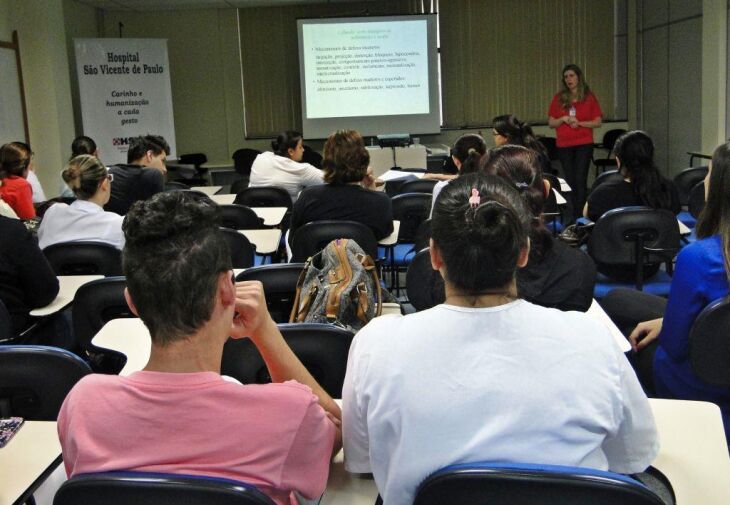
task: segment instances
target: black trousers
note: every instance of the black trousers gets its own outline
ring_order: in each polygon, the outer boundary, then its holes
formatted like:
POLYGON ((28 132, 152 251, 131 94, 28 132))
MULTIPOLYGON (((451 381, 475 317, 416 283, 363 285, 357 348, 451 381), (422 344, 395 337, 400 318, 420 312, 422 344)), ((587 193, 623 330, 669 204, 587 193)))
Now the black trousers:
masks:
MULTIPOLYGON (((600 301, 600 305, 625 336, 629 336, 638 323, 663 317, 667 303, 667 299, 650 294, 630 289, 617 289, 610 292, 600 301)), ((629 358, 647 395, 653 396, 655 392, 653 377, 653 359, 659 341, 655 340, 637 353, 631 351, 629 358)))
POLYGON ((565 178, 571 189, 570 196, 573 209, 573 218, 581 217, 587 196, 587 176, 593 152, 593 148, 592 144, 585 144, 571 147, 563 147, 557 148, 557 153, 560 160, 565 178))

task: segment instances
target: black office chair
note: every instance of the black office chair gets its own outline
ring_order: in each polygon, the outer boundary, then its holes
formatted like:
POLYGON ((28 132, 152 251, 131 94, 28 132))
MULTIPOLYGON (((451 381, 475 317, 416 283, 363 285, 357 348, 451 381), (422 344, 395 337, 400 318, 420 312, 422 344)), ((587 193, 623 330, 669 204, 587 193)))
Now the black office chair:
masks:
POLYGON ((391 285, 396 291, 400 290, 398 272, 406 268, 417 251, 414 245, 421 224, 429 218, 431 210, 432 195, 422 193, 407 193, 394 196, 391 200, 394 220, 400 221, 397 244, 387 250, 386 263, 391 272, 391 285))
POLYGON ((258 187, 248 187, 237 193, 234 204, 244 205, 250 207, 286 207, 289 215, 293 205, 290 194, 283 188, 272 186, 262 186, 258 187))
POLYGON ((589 194, 595 190, 599 186, 604 183, 615 180, 623 180, 623 175, 619 174, 618 170, 607 170, 598 175, 594 181, 590 189, 589 194))
POLYGON ((406 275, 406 291, 409 303, 418 311, 426 310, 444 302, 445 298, 444 282, 439 272, 432 268, 429 249, 426 248, 419 251, 412 260, 408 267, 406 275))
POLYGON ((609 168, 617 167, 617 163, 615 158, 611 158, 614 146, 617 140, 622 134, 626 133, 626 129, 612 129, 605 132, 602 139, 601 143, 594 144, 594 148, 605 149, 607 152, 606 157, 597 159, 593 157, 593 163, 595 167, 595 174, 598 178, 599 170, 604 171, 609 168))
POLYGON ((436 472, 424 480, 418 489, 413 505, 441 505, 448 504, 471 505, 617 505, 663 505, 661 498, 638 481, 616 473, 585 468, 550 465, 536 465, 505 463, 468 463, 449 466, 436 472))
POLYGON ((431 195, 434 187, 438 181, 434 180, 429 180, 419 179, 405 182, 399 189, 399 194, 414 193, 425 193, 431 195))
POLYGON ((178 163, 182 165, 193 165, 193 173, 189 176, 185 173, 181 172, 180 174, 185 180, 187 182, 192 185, 206 185, 208 182, 205 177, 208 170, 201 166, 208 161, 207 156, 203 153, 191 153, 187 154, 183 154, 179 156, 178 163))
POLYGON ((219 206, 220 212, 221 226, 227 228, 238 230, 244 230, 259 229, 263 228, 263 220, 249 207, 237 204, 224 204, 219 206))
POLYGON ((78 475, 63 483, 54 497, 53 505, 226 505, 274 505, 274 501, 250 484, 231 480, 211 477, 171 474, 132 472, 109 472, 78 475))
POLYGON ((250 177, 251 169, 253 163, 256 158, 262 152, 254 149, 243 148, 235 151, 232 156, 235 171, 246 178, 250 177))
POLYGON ((688 210, 692 217, 698 219, 704 207, 705 203, 705 190, 704 183, 705 182, 701 181, 694 186, 691 191, 689 196, 688 203, 688 210))
POLYGON ((256 280, 262 282, 268 309, 273 320, 278 323, 284 323, 288 322, 294 302, 297 282, 304 267, 304 263, 282 263, 280 264, 269 264, 251 268, 239 273, 236 278, 237 282, 256 280))
POLYGON ((92 372, 88 364, 78 356, 66 350, 54 347, 38 346, 8 345, 0 347, 0 418, 15 416, 34 421, 55 421, 66 395, 79 380, 92 372))
MULTIPOLYGON (((680 237, 676 217, 671 211, 653 209, 646 207, 623 207, 608 211, 597 221, 592 231, 588 246, 588 253, 595 261, 599 272, 606 273, 605 265, 610 269, 622 269, 633 272, 636 289, 640 290, 644 288, 645 279, 657 272, 660 263, 665 262, 667 266, 667 273, 671 276, 673 259, 679 249, 680 237)), ((602 282, 598 281, 596 286, 599 291, 603 290, 602 282)), ((671 278, 660 281, 664 284, 671 284, 671 278)), ((656 287, 668 289, 668 285, 656 287)))
POLYGON ((703 182, 708 172, 708 166, 701 166, 699 167, 690 167, 683 170, 674 177, 673 181, 679 195, 680 204, 683 206, 688 206, 691 192, 692 190, 698 183, 703 182))
POLYGON ((560 160, 557 153, 556 138, 552 137, 547 137, 541 136, 536 139, 545 147, 545 150, 550 161, 560 160))
MULTIPOLYGON (((341 399, 349 349, 354 334, 349 330, 329 324, 307 323, 278 324, 278 326, 287 344, 315 379, 329 395, 341 399)), ((256 347, 250 339, 229 339, 224 347, 220 373, 235 378, 245 384, 263 384, 271 382, 268 370, 256 347)))
POLYGON ((254 264, 255 246, 252 245, 245 235, 234 229, 222 227, 221 230, 230 248, 233 268, 251 268, 254 264))
POLYGON ((239 179, 233 182, 231 185, 229 193, 238 195, 237 194, 247 188, 249 184, 249 178, 242 178, 244 179, 239 179))
POLYGON ((308 223, 296 230, 291 240, 292 250, 291 262, 303 262, 326 247, 330 241, 340 238, 354 239, 362 249, 375 260, 378 256, 377 242, 371 229, 361 223, 353 221, 323 220, 308 223))
POLYGON ((730 296, 715 301, 703 309, 692 326, 689 337, 690 351, 690 362, 693 370, 698 377, 709 384, 725 387, 730 387, 730 346, 730 296))
POLYGON ((315 151, 310 147, 306 145, 303 146, 304 150, 301 162, 307 163, 317 168, 321 169, 322 165, 323 157, 319 152, 315 151))
POLYGON ((176 181, 167 181, 164 186, 164 192, 173 191, 187 191, 191 187, 184 183, 176 181))
POLYGON ((46 247, 43 252, 56 275, 93 275, 116 276, 122 275, 121 252, 112 246, 107 244, 92 242, 63 242, 46 247))
POLYGON ((80 287, 75 296, 72 308, 72 320, 74 333, 76 341, 82 350, 86 353, 95 372, 115 374, 119 373, 126 363, 126 356, 119 352, 94 346, 91 342, 93 338, 109 320, 121 318, 132 318, 136 317, 127 305, 124 293, 126 285, 125 277, 120 276, 101 279, 90 282, 80 287))
POLYGON ((0 299, 0 344, 12 341, 14 338, 10 316, 10 315, 4 303, 0 299))

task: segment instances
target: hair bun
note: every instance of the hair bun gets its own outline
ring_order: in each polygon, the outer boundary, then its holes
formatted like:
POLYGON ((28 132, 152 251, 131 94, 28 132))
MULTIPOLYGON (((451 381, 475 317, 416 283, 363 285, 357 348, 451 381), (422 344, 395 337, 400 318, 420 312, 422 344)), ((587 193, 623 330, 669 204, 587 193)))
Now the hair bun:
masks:
POLYGON ((493 200, 480 205, 477 209, 473 211, 474 216, 470 223, 467 219, 467 223, 471 225, 472 233, 478 237, 478 240, 488 242, 495 246, 491 249, 498 250, 503 246, 508 247, 507 244, 513 244, 523 232, 523 225, 514 209, 504 205, 501 203, 493 200))
POLYGON ((66 168, 62 174, 62 178, 66 183, 72 190, 80 188, 81 184, 81 170, 80 166, 76 164, 72 164, 66 168))

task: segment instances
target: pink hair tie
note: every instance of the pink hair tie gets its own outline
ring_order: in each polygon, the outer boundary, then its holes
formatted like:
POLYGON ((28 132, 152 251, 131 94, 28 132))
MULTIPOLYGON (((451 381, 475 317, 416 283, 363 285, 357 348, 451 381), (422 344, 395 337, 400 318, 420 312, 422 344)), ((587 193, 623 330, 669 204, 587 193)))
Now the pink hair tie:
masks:
POLYGON ((469 199, 469 203, 472 209, 476 209, 480 204, 481 199, 479 193, 479 192, 476 188, 472 188, 471 192, 471 196, 469 199))

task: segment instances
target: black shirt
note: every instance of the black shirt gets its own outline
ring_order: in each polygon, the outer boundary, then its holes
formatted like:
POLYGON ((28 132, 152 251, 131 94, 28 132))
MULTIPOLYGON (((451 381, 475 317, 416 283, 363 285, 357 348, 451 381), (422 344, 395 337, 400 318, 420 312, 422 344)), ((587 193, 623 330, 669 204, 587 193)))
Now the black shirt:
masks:
POLYGON ((374 233, 376 240, 380 240, 391 234, 393 230, 393 218, 390 198, 384 193, 366 189, 359 185, 340 185, 325 184, 307 187, 302 191, 293 207, 289 238, 291 239, 298 228, 312 221, 329 220, 347 220, 359 222, 369 227, 374 233))
MULTIPOLYGON (((587 199, 588 209, 588 216, 592 221, 596 221, 606 212, 616 208, 628 206, 639 206, 644 205, 634 193, 632 184, 622 179, 614 179, 600 185, 591 192, 587 199)), ((671 181, 665 180, 663 181, 670 195, 670 205, 666 208, 676 214, 681 210, 681 206, 679 202, 679 196, 675 186, 671 181)))
POLYGON ((153 168, 146 168, 139 165, 129 164, 121 164, 110 167, 109 172, 114 178, 111 184, 111 193, 109 202, 105 205, 104 209, 125 216, 131 205, 138 200, 145 200, 164 190, 164 178, 162 172, 153 168))
POLYGON ((12 330, 16 335, 28 325, 30 310, 47 305, 56 298, 59 288, 58 280, 40 249, 35 239, 20 220, 0 216, 0 298, 10 313, 12 330))

